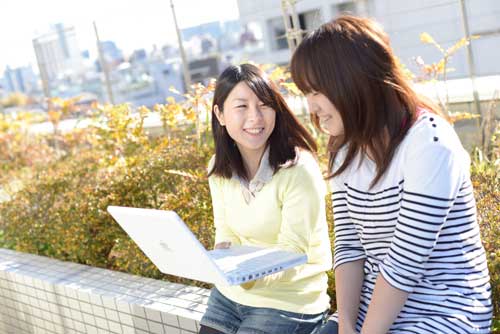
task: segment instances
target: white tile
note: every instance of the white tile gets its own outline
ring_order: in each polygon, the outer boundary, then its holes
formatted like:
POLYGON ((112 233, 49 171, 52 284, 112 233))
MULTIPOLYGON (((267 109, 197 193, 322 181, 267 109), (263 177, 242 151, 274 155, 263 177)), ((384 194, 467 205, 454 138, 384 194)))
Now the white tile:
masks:
POLYGON ((44 323, 44 328, 46 328, 48 330, 53 332, 54 330, 54 324, 52 322, 45 320, 44 323))
POLYGON ((62 313, 65 317, 70 318, 71 318, 71 309, 67 307, 61 307, 62 313))
POLYGON ((74 329, 81 332, 85 332, 85 324, 82 322, 78 321, 74 321, 74 329))
POLYGON ((39 300, 33 297, 29 297, 29 304, 34 307, 39 308, 39 300))
POLYGON ((45 279, 43 283, 44 289, 44 290, 48 291, 52 291, 53 289, 53 284, 52 284, 45 279))
POLYGON ((25 303, 23 304, 28 304, 29 306, 30 302, 29 298, 26 294, 22 294, 21 296, 20 294, 20 298, 21 302, 25 303))
POLYGON ((65 296, 62 296, 58 295, 58 299, 60 304, 64 306, 69 308, 70 306, 69 301, 70 299, 65 296))
POLYGON ((116 308, 116 306, 115 301, 113 297, 103 296, 102 295, 102 299, 104 307, 108 309, 112 309, 115 310, 116 308))
POLYGON ((99 317, 95 317, 96 325, 99 328, 103 329, 108 330, 108 323, 106 319, 99 317))
POLYGON ((41 318, 43 317, 42 312, 38 307, 34 307, 33 309, 32 307, 33 313, 33 315, 37 317, 37 318, 41 318))
POLYGON ((59 334, 63 334, 65 333, 64 328, 63 326, 59 324, 55 324, 54 327, 55 333, 59 334))
POLYGON ((93 311, 93 314, 100 317, 105 318, 106 318, 105 309, 103 307, 92 304, 91 306, 93 311))
POLYGON ((61 315, 57 313, 52 313, 51 316, 52 322, 57 325, 63 325, 63 319, 61 315))
POLYGON ((122 329, 121 325, 119 323, 112 321, 108 321, 109 330, 114 333, 121 333, 122 329))
POLYGON ((134 304, 132 305, 131 306, 133 315, 141 317, 146 318, 146 315, 144 307, 140 305, 134 304))
POLYGON ((39 327, 43 327, 43 322, 42 318, 35 318, 34 320, 34 324, 39 327))
POLYGON ((196 334, 196 332, 189 331, 185 330, 181 330, 181 334, 196 334))
POLYGON ((42 311, 43 319, 47 320, 50 319, 51 319, 51 313, 47 311, 42 311))
POLYGON ((85 302, 90 303, 90 297, 89 293, 85 292, 80 290, 81 291, 77 291, 77 295, 79 300, 85 302))
POLYGON ((177 316, 169 313, 163 312, 161 314, 163 322, 164 323, 171 326, 178 327, 179 327, 179 321, 177 316))
POLYGON ((102 302, 101 298, 99 294, 92 293, 91 295, 90 293, 90 303, 94 305, 102 306, 102 302))
POLYGON ((98 334, 97 327, 90 325, 86 324, 85 327, 86 330, 85 333, 90 334, 98 334))
POLYGON ((93 315, 89 314, 87 314, 83 313, 82 316, 83 314, 83 319, 84 323, 92 325, 95 325, 95 319, 93 315))
POLYGON ((42 310, 46 310, 49 309, 49 305, 46 301, 40 300, 39 303, 39 305, 42 310))
POLYGON ((109 309, 105 309, 106 317, 109 321, 110 320, 118 322, 120 321, 119 319, 118 312, 114 310, 109 309))
POLYGON ((33 326, 33 333, 36 334, 49 334, 46 330, 40 327, 35 326, 34 328, 33 326))
POLYGON ((127 313, 118 312, 120 321, 123 324, 130 326, 134 326, 133 318, 132 315, 131 315, 127 313))
POLYGON ((165 334, 181 334, 181 330, 179 328, 170 326, 164 325, 164 328, 165 334))
POLYGON ((119 299, 115 301, 117 310, 124 313, 131 313, 129 302, 125 300, 121 300, 119 299))
POLYGON ((81 302, 80 301, 79 306, 82 312, 88 313, 90 314, 94 313, 92 311, 92 307, 90 303, 81 302))
POLYGON ((125 334, 136 334, 136 332, 135 328, 130 326, 122 325, 122 333, 125 334))
POLYGON ((69 302, 69 307, 74 310, 79 310, 80 308, 80 302, 79 304, 78 300, 74 299, 70 299, 68 300, 69 302))
POLYGON ((40 279, 38 278, 33 280, 35 287, 40 290, 44 290, 45 286, 44 288, 44 282, 40 279))
POLYGON ((153 321, 148 321, 149 331, 154 334, 164 334, 163 324, 153 321))
POLYGON ((49 292, 46 293, 47 302, 52 303, 57 303, 57 301, 55 293, 49 292))
POLYGON ((73 329, 74 327, 74 320, 73 320, 70 318, 63 318, 64 324, 63 326, 66 328, 73 329))
POLYGON ((76 300, 77 299, 77 295, 76 290, 68 286, 65 286, 65 294, 66 296, 76 300))
POLYGON ((75 320, 82 322, 83 321, 83 317, 81 312, 77 310, 71 309, 71 317, 75 320))
POLYGON ((162 321, 161 317, 161 313, 159 311, 153 310, 147 307, 145 309, 147 319, 155 321, 160 322, 162 321))
POLYGON ((182 329, 188 330, 194 332, 198 331, 197 330, 196 324, 194 320, 182 317, 179 317, 179 322, 181 330, 182 329))
POLYGON ((66 294, 64 285, 59 284, 55 284, 57 285, 54 285, 54 289, 56 294, 60 295, 64 295, 66 294))
POLYGON ((134 316, 133 319, 135 329, 136 328, 148 331, 149 330, 148 327, 147 321, 146 319, 134 316))

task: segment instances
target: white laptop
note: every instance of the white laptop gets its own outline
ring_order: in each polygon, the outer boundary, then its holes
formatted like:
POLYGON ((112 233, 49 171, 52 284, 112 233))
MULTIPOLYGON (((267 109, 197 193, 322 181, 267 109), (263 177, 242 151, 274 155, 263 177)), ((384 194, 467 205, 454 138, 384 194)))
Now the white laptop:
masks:
POLYGON ((157 267, 163 273, 220 285, 237 285, 253 280, 306 263, 308 259, 306 255, 270 248, 264 248, 245 246, 232 246, 228 249, 206 250, 176 213, 171 211, 113 206, 109 206, 107 210, 146 255, 157 267))

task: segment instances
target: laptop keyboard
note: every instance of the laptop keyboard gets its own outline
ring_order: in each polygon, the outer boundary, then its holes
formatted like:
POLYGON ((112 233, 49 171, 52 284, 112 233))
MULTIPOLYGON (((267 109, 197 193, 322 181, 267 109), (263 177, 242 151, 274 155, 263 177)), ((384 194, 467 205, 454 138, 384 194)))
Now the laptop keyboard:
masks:
POLYGON ((208 252, 210 255, 232 284, 239 284, 266 276, 275 272, 283 271, 285 264, 296 261, 298 258, 305 257, 298 254, 270 248, 266 249, 248 246, 236 246, 228 249, 219 249, 208 252))

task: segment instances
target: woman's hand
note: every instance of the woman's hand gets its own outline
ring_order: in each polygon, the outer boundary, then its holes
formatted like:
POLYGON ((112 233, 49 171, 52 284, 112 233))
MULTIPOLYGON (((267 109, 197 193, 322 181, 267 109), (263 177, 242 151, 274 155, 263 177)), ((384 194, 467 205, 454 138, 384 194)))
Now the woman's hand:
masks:
POLYGON ((256 282, 255 280, 253 281, 247 282, 240 285, 243 289, 247 290, 251 289, 255 286, 256 282))
MULTIPOLYGON (((222 242, 218 243, 214 246, 214 249, 227 249, 231 247, 231 242, 227 241, 222 242)), ((255 284, 255 281, 249 281, 251 282, 244 283, 240 285, 243 289, 247 290, 252 288, 255 284)))
POLYGON ((227 249, 231 247, 231 242, 229 241, 226 241, 218 243, 214 246, 214 249, 227 249))

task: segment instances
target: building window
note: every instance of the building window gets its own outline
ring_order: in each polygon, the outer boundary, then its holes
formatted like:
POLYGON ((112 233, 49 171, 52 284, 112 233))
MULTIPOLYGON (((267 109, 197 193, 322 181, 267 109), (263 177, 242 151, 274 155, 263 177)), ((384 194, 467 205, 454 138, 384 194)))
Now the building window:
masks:
POLYGON ((353 1, 348 1, 333 5, 332 7, 333 17, 335 17, 343 14, 358 15, 369 15, 369 0, 357 0, 353 1))
POLYGON ((271 40, 271 46, 273 50, 280 50, 288 48, 288 44, 286 36, 286 29, 282 17, 277 17, 272 19, 268 20, 268 26, 270 34, 271 40))
POLYGON ((347 2, 338 4, 337 6, 337 10, 338 14, 351 14, 356 15, 357 13, 356 3, 353 1, 349 2, 347 2))
POLYGON ((301 13, 298 15, 300 24, 300 29, 306 33, 311 31, 319 27, 322 23, 322 18, 321 13, 319 9, 315 9, 317 10, 313 10, 301 13))
MULTIPOLYGON (((268 24, 271 37, 271 44, 273 50, 280 50, 288 48, 288 45, 286 33, 286 29, 283 21, 283 17, 276 17, 268 21, 268 24)), ((304 34, 317 28, 321 25, 322 21, 321 13, 319 9, 305 12, 298 13, 299 28, 304 32, 304 34)), ((289 27, 293 27, 293 20, 291 16, 289 16, 289 27)))
POLYGON ((259 49, 264 47, 263 36, 264 35, 260 23, 256 22, 249 22, 243 27, 243 31, 239 34, 239 43, 240 47, 244 48, 247 50, 252 50, 259 49))

